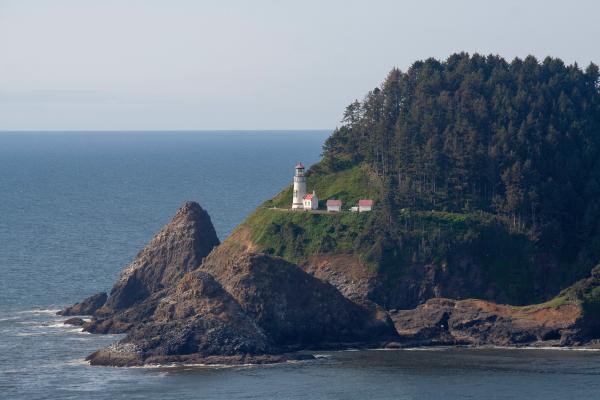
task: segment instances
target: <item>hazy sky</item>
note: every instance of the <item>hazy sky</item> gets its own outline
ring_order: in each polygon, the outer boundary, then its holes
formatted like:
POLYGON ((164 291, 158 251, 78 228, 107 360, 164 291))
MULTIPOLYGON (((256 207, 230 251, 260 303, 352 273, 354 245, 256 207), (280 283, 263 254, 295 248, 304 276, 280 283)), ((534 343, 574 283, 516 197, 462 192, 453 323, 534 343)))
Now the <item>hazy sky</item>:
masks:
POLYGON ((540 58, 550 55, 585 66, 591 61, 600 64, 600 1, 493 1, 475 0, 351 1, 173 0, 0 0, 0 130, 81 129, 290 129, 331 128, 337 125, 345 106, 380 83, 394 65, 405 70, 413 61, 433 56, 444 59, 453 52, 462 51, 499 54, 509 59, 533 54, 540 58))

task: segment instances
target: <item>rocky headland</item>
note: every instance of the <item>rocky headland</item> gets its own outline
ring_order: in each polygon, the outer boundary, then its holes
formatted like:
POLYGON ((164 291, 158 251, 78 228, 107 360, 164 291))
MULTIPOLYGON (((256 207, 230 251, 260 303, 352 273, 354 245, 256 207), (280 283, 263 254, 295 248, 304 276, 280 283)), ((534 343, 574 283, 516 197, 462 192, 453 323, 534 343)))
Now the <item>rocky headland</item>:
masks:
POLYGON ((523 307, 501 305, 479 300, 457 300, 433 298, 411 310, 387 309, 368 298, 369 276, 348 257, 314 258, 301 267, 282 258, 259 252, 242 225, 223 244, 219 243, 209 216, 197 203, 187 202, 124 270, 108 296, 103 293, 96 294, 60 312, 64 316, 87 315, 93 317, 87 322, 74 317, 66 321, 92 333, 126 333, 125 338, 90 355, 88 359, 94 365, 131 366, 161 363, 231 364, 276 362, 309 357, 296 351, 311 349, 338 349, 350 347, 396 347, 430 345, 578 345, 590 343, 589 336, 597 327, 586 318, 577 296, 599 280, 598 274, 579 283, 579 289, 571 289, 562 294, 559 302, 523 307))
POLYGON ((109 295, 97 294, 60 312, 61 315, 91 315, 93 319, 82 324, 84 330, 93 333, 127 333, 126 338, 89 356, 89 361, 95 365, 133 366, 149 363, 186 362, 211 364, 223 363, 275 362, 303 356, 288 353, 309 348, 337 348, 349 346, 378 346, 396 338, 392 321, 385 311, 375 305, 360 305, 346 298, 333 286, 307 273, 298 266, 277 257, 254 252, 234 235, 220 245, 208 215, 197 203, 187 202, 176 214, 172 221, 163 228, 125 269, 109 295))
POLYGON ((405 72, 393 68, 381 85, 347 107, 340 125, 324 143, 322 160, 306 170, 299 163, 294 180, 301 191, 289 186, 257 208, 220 244, 209 216, 197 203, 187 202, 124 270, 109 294, 99 293, 61 311, 64 316, 89 315, 91 320, 70 320, 92 333, 126 333, 126 338, 89 356, 91 364, 124 366, 168 362, 233 363, 281 361, 298 356, 298 350, 434 345, 511 346, 597 346, 600 335, 600 154, 600 72, 592 63, 585 70, 550 57, 540 62, 532 56, 508 62, 500 57, 461 53, 442 61, 433 59, 416 62, 405 72), (291 212, 290 207, 299 205, 298 193, 305 191, 311 195, 309 212, 291 212), (363 200, 376 206, 369 212, 348 212, 363 200), (327 199, 343 205, 339 212, 324 212, 327 199))

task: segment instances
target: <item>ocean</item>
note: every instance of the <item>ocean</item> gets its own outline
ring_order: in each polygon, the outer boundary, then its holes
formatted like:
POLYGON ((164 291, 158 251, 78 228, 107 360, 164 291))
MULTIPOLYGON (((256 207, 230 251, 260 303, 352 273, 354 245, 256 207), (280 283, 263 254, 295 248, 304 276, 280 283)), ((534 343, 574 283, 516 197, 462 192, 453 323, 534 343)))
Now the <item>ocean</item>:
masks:
POLYGON ((299 160, 308 165, 318 161, 328 131, 215 132, 0 132, 0 399, 412 399, 600 399, 600 352, 575 350, 434 348, 423 349, 320 352, 316 360, 277 365, 206 368, 201 366, 139 368, 91 367, 84 362, 85 356, 119 338, 115 335, 92 335, 62 324, 64 318, 54 315, 57 310, 101 290, 109 290, 121 270, 171 217, 185 200, 196 200, 209 212, 221 240, 258 205, 292 182, 293 167, 299 160))

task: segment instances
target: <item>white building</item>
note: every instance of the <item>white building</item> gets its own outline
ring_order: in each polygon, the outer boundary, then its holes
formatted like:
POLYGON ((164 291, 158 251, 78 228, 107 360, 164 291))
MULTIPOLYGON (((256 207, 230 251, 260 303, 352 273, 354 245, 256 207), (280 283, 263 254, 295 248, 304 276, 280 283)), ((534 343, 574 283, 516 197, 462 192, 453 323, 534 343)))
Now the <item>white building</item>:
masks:
POLYGON ((303 209, 304 205, 303 201, 307 191, 306 186, 306 178, 304 174, 304 167, 302 163, 298 163, 295 167, 295 174, 293 180, 293 196, 292 209, 303 209))
POLYGON ((306 194, 303 198, 303 206, 304 210, 317 210, 318 208, 318 198, 314 190, 312 194, 306 194))
POLYGON ((360 199, 358 203, 358 212, 364 212, 371 211, 374 204, 374 201, 370 199, 360 199))
POLYGON ((326 201, 327 211, 330 212, 341 212, 342 204, 342 200, 330 199, 326 201))

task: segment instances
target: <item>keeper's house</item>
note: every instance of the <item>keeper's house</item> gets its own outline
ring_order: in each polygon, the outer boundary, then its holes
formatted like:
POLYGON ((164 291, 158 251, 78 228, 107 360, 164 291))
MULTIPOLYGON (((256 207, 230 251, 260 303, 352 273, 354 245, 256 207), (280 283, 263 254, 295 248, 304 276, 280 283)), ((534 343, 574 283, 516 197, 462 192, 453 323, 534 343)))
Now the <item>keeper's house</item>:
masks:
POLYGON ((317 210, 318 208, 318 198, 314 190, 313 189, 313 193, 304 195, 303 200, 303 209, 306 210, 317 210))
POLYGON ((327 211, 330 212, 341 212, 342 204, 342 200, 330 199, 326 201, 327 211))
POLYGON ((371 211, 373 207, 374 203, 374 201, 370 199, 360 199, 358 203, 358 212, 364 212, 371 211))

